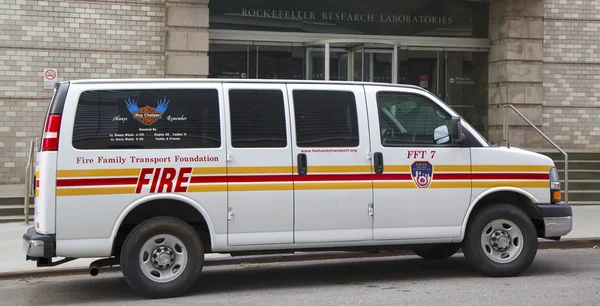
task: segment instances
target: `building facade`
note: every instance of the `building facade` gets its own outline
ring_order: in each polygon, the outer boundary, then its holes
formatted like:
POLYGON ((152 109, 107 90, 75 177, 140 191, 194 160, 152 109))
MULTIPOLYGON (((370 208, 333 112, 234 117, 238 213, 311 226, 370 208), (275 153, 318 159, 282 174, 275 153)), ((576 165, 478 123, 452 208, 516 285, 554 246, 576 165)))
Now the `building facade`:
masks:
MULTIPOLYGON (((175 77, 196 78, 259 78, 366 81, 414 84, 428 89, 455 109, 494 144, 503 141, 502 103, 511 103, 556 143, 567 150, 600 149, 600 85, 596 85, 600 79, 600 5, 595 1, 531 0, 431 0, 425 1, 353 0, 307 1, 267 0, 67 0, 62 1, 0 0, 0 178, 0 184, 22 183, 29 141, 39 137, 47 106, 52 90, 44 88, 44 71, 54 69, 58 81, 74 79, 175 77)), ((511 125, 509 137, 511 145, 534 149, 550 148, 540 135, 512 112, 508 112, 507 122, 511 125)))

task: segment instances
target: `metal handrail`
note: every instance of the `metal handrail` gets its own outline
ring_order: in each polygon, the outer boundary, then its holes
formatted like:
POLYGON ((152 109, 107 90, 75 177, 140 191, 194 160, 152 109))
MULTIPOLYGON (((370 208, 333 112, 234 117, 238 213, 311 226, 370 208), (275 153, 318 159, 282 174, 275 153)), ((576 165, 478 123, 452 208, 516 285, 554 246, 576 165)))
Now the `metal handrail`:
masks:
POLYGON ((551 144, 559 151, 564 155, 565 167, 565 173, 564 177, 565 185, 565 204, 569 205, 568 198, 568 153, 562 149, 547 136, 511 104, 502 104, 503 110, 503 139, 506 143, 507 147, 510 147, 509 140, 509 131, 507 117, 507 108, 510 108, 519 116, 532 127, 546 140, 551 144))
POLYGON ((24 204, 24 208, 25 224, 29 224, 29 214, 30 198, 36 195, 34 190, 35 178, 35 148, 37 143, 37 139, 30 141, 27 163, 25 170, 25 181, 24 204))

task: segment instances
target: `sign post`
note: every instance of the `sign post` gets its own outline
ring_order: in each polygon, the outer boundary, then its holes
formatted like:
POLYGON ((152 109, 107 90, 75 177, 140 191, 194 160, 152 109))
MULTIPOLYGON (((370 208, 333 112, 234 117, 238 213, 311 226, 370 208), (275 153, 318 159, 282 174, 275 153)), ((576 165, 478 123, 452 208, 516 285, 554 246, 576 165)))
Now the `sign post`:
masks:
POLYGON ((44 89, 53 89, 58 79, 58 74, 56 69, 51 68, 47 68, 43 70, 43 77, 44 89))

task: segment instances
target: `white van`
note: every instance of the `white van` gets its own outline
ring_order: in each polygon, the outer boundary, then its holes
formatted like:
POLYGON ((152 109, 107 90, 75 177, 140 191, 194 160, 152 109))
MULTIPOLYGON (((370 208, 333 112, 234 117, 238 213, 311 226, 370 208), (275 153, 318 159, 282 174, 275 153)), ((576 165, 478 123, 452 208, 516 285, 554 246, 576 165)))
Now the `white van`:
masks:
POLYGON ((77 258, 107 258, 90 265, 92 276, 98 273, 99 266, 119 265, 129 285, 137 292, 152 298, 185 294, 201 271, 205 253, 247 253, 334 250, 350 251, 407 249, 426 259, 445 259, 461 249, 471 264, 485 276, 513 276, 525 271, 536 255, 539 237, 558 239, 572 230, 572 209, 561 201, 558 172, 550 158, 520 149, 490 146, 481 135, 434 95, 416 86, 350 82, 188 79, 145 79, 141 80, 89 80, 58 83, 49 106, 36 168, 35 226, 23 236, 27 259, 37 261, 38 266, 51 266, 77 258))

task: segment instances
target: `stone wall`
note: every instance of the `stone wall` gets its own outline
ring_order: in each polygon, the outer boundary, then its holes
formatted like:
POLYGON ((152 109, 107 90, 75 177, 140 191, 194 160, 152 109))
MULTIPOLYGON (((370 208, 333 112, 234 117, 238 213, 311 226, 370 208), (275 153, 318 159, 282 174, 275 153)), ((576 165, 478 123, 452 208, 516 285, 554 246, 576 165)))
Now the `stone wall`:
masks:
POLYGON ((166 4, 167 8, 166 25, 167 36, 166 47, 166 76, 171 77, 192 78, 203 77, 207 77, 209 64, 208 55, 208 48, 209 44, 208 31, 209 21, 208 0, 167 0, 166 4))
POLYGON ((544 132, 550 136, 556 143, 570 149, 600 149, 600 11, 600 3, 596 1, 579 1, 545 0, 544 7, 544 67, 543 71, 544 83, 544 132))
MULTIPOLYGON (((503 121, 501 104, 509 103, 513 105, 539 128, 543 126, 543 80, 542 76, 543 58, 543 0, 491 0, 490 5, 490 37, 492 44, 489 57, 488 121, 489 125, 489 137, 491 142, 500 144, 503 140, 502 125, 503 121)), ((507 119, 511 127, 509 137, 511 145, 523 147, 536 148, 543 146, 543 140, 535 130, 509 109, 507 119)))
POLYGON ((131 78, 164 77, 165 47, 165 0, 131 0, 127 1, 97 0, 40 1, 26 0, 0 0, 0 90, 0 175, 0 183, 22 183, 28 142, 39 136, 52 90, 43 90, 43 68, 54 68, 58 70, 59 81, 64 80, 96 78, 131 78))

